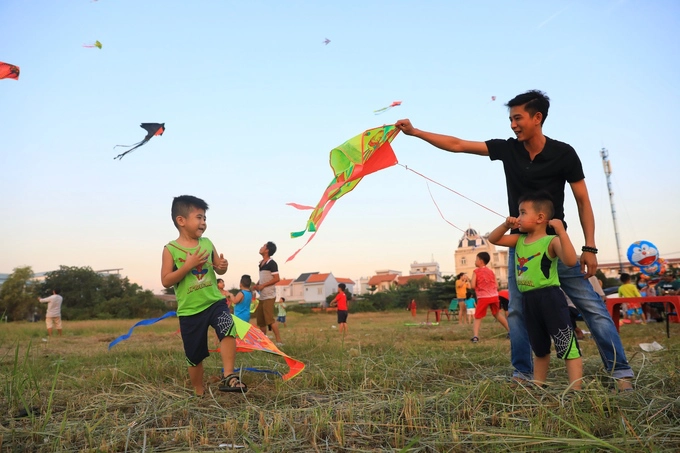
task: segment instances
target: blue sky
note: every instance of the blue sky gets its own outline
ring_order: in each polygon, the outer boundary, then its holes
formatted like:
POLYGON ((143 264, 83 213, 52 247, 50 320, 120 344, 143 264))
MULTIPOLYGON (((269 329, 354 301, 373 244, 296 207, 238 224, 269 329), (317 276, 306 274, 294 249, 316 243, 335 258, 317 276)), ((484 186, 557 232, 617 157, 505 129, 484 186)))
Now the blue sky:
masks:
MULTIPOLYGON (((28 264, 37 272, 56 269, 59 265, 116 268, 145 288, 160 291, 160 258, 163 245, 177 236, 169 214, 172 197, 191 193, 209 202, 207 235, 231 263, 226 284, 235 286, 242 273, 257 275, 258 248, 269 239, 277 243, 281 276, 292 278, 303 272, 318 271, 355 279, 389 267, 407 273, 410 262, 436 260, 446 274, 455 272, 453 254, 462 233, 441 220, 423 179, 397 166, 366 177, 354 191, 336 203, 314 240, 289 264, 283 261, 305 242, 288 236, 304 227, 308 212, 294 210, 285 203, 315 204, 332 177, 327 158, 331 149, 366 129, 409 117, 418 128, 474 140, 511 137, 505 101, 528 89, 544 89, 553 101, 544 134, 572 145, 581 156, 595 213, 597 243, 603 263, 616 261, 616 248, 600 148, 609 149, 622 252, 634 241, 645 239, 657 245, 663 257, 680 258, 678 200, 680 157, 673 136, 680 121, 680 3, 674 0, 634 1, 363 1, 142 1, 138 0, 60 1, 3 0, 0 4, 4 38, 0 42, 0 60, 21 66, 21 80, 0 80, 1 190, 6 219, 0 225, 0 273, 28 264), (166 122, 166 132, 117 162, 113 145, 134 143, 144 138, 141 122, 166 122), (372 112, 397 100, 403 104, 376 117, 372 112), (101 50, 81 47, 96 40, 104 44, 101 50)), ((499 212, 507 211, 502 165, 482 157, 450 154, 401 134, 392 143, 399 161, 499 212)), ((435 185, 430 188, 448 221, 488 233, 503 219, 435 185)), ((573 198, 568 189, 566 212, 572 238, 578 248, 584 243, 573 198)))

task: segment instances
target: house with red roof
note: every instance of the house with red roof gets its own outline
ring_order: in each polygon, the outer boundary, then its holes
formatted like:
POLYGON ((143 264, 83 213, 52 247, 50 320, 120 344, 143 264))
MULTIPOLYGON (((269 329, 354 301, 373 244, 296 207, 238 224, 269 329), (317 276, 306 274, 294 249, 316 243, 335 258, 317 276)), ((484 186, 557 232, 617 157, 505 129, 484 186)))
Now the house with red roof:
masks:
POLYGON ((355 284, 354 281, 348 278, 336 278, 331 272, 327 273, 311 272, 302 274, 296 279, 283 279, 276 284, 277 298, 284 297, 286 301, 317 305, 325 301, 328 296, 337 292, 337 287, 339 283, 345 283, 348 291, 353 292, 355 284))

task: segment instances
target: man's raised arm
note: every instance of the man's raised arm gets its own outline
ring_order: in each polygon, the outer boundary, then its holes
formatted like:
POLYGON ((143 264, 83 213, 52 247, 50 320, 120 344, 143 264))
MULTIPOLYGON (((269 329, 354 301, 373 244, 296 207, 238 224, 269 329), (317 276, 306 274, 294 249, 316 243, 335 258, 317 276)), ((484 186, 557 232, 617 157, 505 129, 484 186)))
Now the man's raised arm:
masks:
POLYGON ((488 149, 485 142, 468 141, 460 139, 456 137, 433 133, 424 131, 414 128, 409 119, 403 119, 396 122, 395 126, 405 134, 419 138, 440 149, 451 152, 460 152, 484 156, 488 156, 488 149))

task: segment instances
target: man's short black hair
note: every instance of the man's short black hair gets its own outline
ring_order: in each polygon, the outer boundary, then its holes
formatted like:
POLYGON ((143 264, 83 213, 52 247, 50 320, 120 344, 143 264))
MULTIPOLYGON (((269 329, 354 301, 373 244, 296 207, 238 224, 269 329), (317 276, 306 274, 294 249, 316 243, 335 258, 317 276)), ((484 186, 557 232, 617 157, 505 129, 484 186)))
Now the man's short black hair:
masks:
POLYGON ((273 256, 277 250, 277 246, 271 241, 269 241, 266 243, 266 247, 268 251, 269 255, 269 256, 273 256))
POLYGON ((490 257, 489 253, 485 252, 481 252, 477 254, 477 257, 481 259, 484 263, 486 266, 490 261, 490 257))
POLYGON ((61 291, 61 288, 58 287, 54 289, 53 292, 58 295, 60 295, 61 291))
POLYGON ((177 216, 188 217, 191 210, 191 208, 200 209, 207 211, 208 209, 208 204, 203 200, 194 196, 186 195, 174 197, 172 205, 171 212, 173 222, 176 227, 179 228, 176 220, 177 216))
POLYGON ((338 285, 339 289, 341 289, 343 291, 347 290, 346 289, 346 285, 343 283, 339 283, 338 285))
POLYGON ((554 206, 551 195, 545 191, 534 192, 526 193, 518 198, 518 204, 525 202, 531 202, 535 211, 537 212, 544 213, 549 220, 553 218, 554 214, 554 206))
POLYGON ((550 99, 544 92, 537 90, 530 90, 515 97, 505 104, 509 108, 519 106, 524 106, 524 108, 532 117, 538 112, 542 113, 541 126, 544 123, 548 115, 548 111, 550 106, 550 99))

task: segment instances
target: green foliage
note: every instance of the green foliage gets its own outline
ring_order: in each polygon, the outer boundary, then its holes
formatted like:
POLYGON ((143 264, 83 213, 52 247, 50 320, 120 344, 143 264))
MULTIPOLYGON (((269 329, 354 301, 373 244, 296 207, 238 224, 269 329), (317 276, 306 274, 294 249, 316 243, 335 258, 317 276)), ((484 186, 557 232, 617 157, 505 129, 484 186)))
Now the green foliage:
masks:
POLYGON ((369 301, 365 299, 361 298, 356 298, 349 306, 349 313, 372 312, 376 311, 374 305, 369 301))
POLYGON ((428 289, 428 298, 430 303, 429 308, 434 309, 443 309, 448 307, 452 299, 456 297, 455 279, 442 282, 436 282, 428 289))
POLYGON ((131 283, 127 277, 122 278, 116 275, 100 275, 88 267, 78 267, 60 266, 59 270, 47 274, 45 280, 40 286, 41 293, 50 294, 54 288, 60 288, 64 301, 62 307, 62 317, 67 320, 90 319, 129 318, 156 315, 166 309, 165 305, 160 301, 149 291, 144 291, 142 287, 135 283, 131 283))
POLYGON ((159 316, 168 310, 164 303, 153 295, 151 291, 147 290, 131 295, 125 295, 122 297, 118 297, 105 301, 98 306, 98 311, 95 316, 100 319, 121 318, 125 319, 136 318, 145 318, 159 316))
POLYGON ((27 266, 25 267, 15 268, 13 272, 0 288, 0 313, 6 315, 8 319, 14 321, 23 320, 27 318, 39 304, 37 297, 36 285, 31 281, 33 274, 31 267, 27 266))

